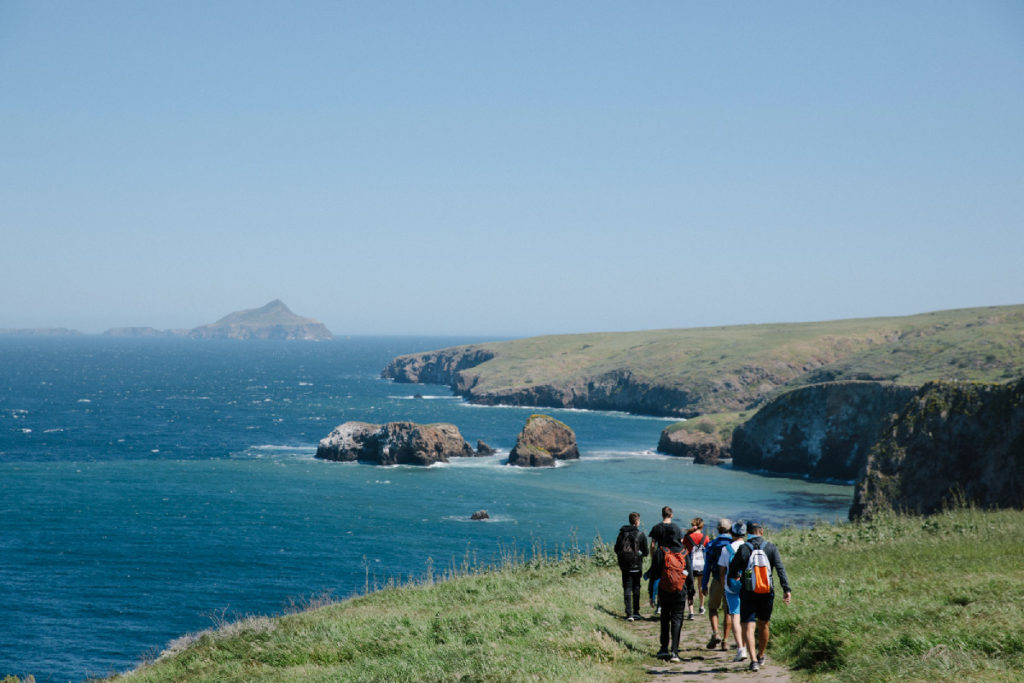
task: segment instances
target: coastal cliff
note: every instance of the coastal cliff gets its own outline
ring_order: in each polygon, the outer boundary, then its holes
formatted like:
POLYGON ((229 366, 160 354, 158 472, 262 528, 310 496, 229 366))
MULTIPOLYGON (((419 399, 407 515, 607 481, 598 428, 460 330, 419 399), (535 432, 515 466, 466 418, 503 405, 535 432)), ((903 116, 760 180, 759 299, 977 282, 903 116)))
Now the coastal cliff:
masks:
POLYGON ((914 394, 915 388, 871 382, 839 382, 809 386, 782 394, 765 405, 747 421, 734 430, 731 445, 734 467, 834 479, 851 480, 858 476, 865 464, 868 452, 880 436, 891 416, 898 412, 914 394))
POLYGON ((891 509, 920 513, 931 513, 963 502, 984 507, 1024 507, 1024 379, 1005 385, 936 382, 927 384, 910 400, 870 451, 857 487, 849 515, 851 519, 871 516, 881 510, 891 509))
POLYGON ((1024 305, 935 312, 913 316, 800 323, 550 336, 456 347, 397 357, 383 369, 381 376, 399 382, 424 382, 444 384, 472 403, 623 411, 649 415, 688 418, 699 415, 754 410, 775 396, 795 388, 839 381, 864 381, 916 387, 936 379, 998 382, 1024 375, 1024 359, 1018 351, 1024 330, 1024 305))

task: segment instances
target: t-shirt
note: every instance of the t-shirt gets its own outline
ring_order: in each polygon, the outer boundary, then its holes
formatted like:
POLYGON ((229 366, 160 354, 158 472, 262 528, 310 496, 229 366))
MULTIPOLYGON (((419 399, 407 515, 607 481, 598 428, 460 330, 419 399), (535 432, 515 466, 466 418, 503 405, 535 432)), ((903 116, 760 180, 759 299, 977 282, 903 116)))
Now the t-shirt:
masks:
MULTIPOLYGON (((742 538, 732 541, 731 545, 733 552, 729 553, 724 547, 719 556, 718 566, 720 575, 721 568, 725 568, 727 572, 730 562, 736 551, 745 543, 745 539, 742 538)), ((735 594, 735 592, 729 590, 729 583, 727 580, 724 585, 726 591, 735 594)))
POLYGON ((688 551, 693 549, 697 545, 707 545, 709 540, 708 537, 698 530, 696 530, 684 536, 683 545, 688 551))

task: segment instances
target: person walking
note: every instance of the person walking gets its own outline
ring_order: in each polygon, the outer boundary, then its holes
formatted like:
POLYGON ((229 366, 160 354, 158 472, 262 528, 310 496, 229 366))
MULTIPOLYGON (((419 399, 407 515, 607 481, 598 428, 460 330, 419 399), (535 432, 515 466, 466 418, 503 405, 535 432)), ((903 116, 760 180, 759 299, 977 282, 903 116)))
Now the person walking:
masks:
POLYGON ((783 600, 786 605, 791 603, 791 587, 777 547, 763 538, 763 526, 758 522, 750 522, 748 528, 749 538, 737 551, 729 566, 729 578, 742 580, 740 595, 740 615, 744 630, 744 641, 751 657, 750 670, 756 672, 764 665, 766 648, 770 635, 770 621, 774 604, 773 570, 777 573, 783 592, 783 600))
MULTIPOLYGON (((673 522, 673 512, 671 507, 664 506, 661 512, 663 521, 653 526, 648 535, 651 542, 651 555, 655 552, 655 544, 660 546, 667 534, 673 534, 678 538, 682 538, 683 534, 681 528, 673 522)), ((654 615, 658 617, 661 613, 661 608, 657 601, 658 595, 658 579, 649 573, 644 576, 649 579, 648 588, 651 607, 655 610, 654 615)))
POLYGON ((648 545, 647 538, 640 528, 640 515, 636 512, 630 512, 628 518, 630 523, 621 527, 614 547, 621 573, 626 620, 633 621, 639 618, 641 590, 641 579, 643 560, 648 554, 648 545))
POLYGON ((717 568, 723 588, 723 592, 727 607, 726 638, 730 627, 733 631, 737 652, 733 660, 735 662, 741 662, 748 658, 748 649, 744 644, 744 634, 741 624, 741 582, 728 579, 728 573, 731 561, 745 541, 747 529, 743 522, 736 522, 730 529, 731 543, 723 548, 720 554, 717 568))
POLYGON ((706 598, 706 602, 712 633, 706 648, 714 649, 720 645, 725 650, 730 628, 730 623, 724 597, 724 585, 718 568, 720 556, 724 547, 730 545, 732 537, 729 532, 732 525, 731 519, 723 518, 717 522, 718 536, 708 544, 705 554, 705 570, 701 579, 700 589, 702 597, 706 598), (719 637, 719 610, 724 611, 723 636, 719 637))
POLYGON ((688 592, 687 608, 688 612, 687 619, 694 620, 694 600, 698 602, 700 616, 704 614, 704 595, 697 584, 702 583, 706 562, 706 547, 709 541, 708 537, 703 533, 704 522, 702 518, 696 517, 691 520, 691 525, 683 539, 683 543, 690 556, 692 569, 690 588, 688 592))
POLYGON ((672 525, 661 537, 659 547, 652 556, 651 577, 659 581, 658 598, 661 609, 660 618, 660 649, 656 657, 673 662, 680 661, 678 654, 681 627, 685 602, 685 594, 686 580, 690 573, 688 555, 683 547, 681 531, 678 526, 672 525))

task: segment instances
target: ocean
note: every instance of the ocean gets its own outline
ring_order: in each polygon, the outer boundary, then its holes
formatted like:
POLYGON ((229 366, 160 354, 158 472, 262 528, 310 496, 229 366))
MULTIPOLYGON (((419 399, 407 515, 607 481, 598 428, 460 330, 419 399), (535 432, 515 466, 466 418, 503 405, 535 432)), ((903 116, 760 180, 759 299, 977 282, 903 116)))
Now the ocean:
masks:
POLYGON ((844 519, 852 496, 852 486, 764 476, 723 467, 694 466, 689 460, 654 453, 660 432, 671 420, 607 412, 470 406, 442 386, 396 384, 379 378, 380 369, 395 355, 482 340, 458 338, 353 338, 321 343, 79 337, 71 338, 0 338, 0 674, 35 675, 38 681, 76 681, 130 669, 180 635, 249 614, 279 614, 326 594, 340 600, 391 580, 415 578, 470 559, 485 564, 512 548, 528 553, 612 539, 630 511, 640 511, 645 529, 658 522, 661 505, 671 505, 684 525, 691 517, 761 519, 776 527, 844 519), (337 425, 348 420, 453 422, 472 446, 481 438, 499 453, 425 468, 318 461, 314 457, 317 443, 337 425), (528 415, 549 413, 575 429, 582 458, 552 469, 520 469, 503 465, 528 415), (470 522, 471 513, 486 508, 491 520, 470 522))

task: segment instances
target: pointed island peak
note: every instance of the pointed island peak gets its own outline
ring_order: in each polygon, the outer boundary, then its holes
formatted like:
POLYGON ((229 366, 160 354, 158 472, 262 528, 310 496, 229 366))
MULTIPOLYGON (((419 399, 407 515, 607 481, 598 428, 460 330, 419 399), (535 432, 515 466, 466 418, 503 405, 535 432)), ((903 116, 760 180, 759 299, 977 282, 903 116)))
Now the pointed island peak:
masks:
POLYGON ((281 299, 276 299, 261 307, 233 312, 214 323, 195 328, 187 335, 196 338, 267 339, 328 340, 334 339, 332 333, 318 320, 295 315, 281 299))

